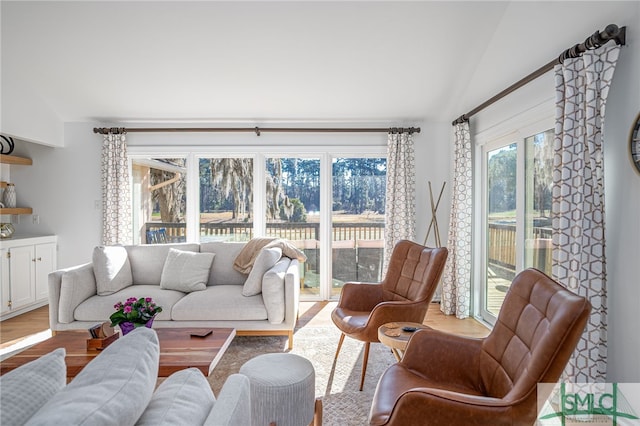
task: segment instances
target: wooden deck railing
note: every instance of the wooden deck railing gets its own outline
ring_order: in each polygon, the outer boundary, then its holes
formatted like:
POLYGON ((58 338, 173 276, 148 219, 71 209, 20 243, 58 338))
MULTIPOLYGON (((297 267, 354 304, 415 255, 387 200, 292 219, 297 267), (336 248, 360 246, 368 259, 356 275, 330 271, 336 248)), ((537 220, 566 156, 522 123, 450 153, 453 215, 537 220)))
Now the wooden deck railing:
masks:
MULTIPOLYGON (((516 239, 515 224, 489 224, 488 231, 488 260, 490 264, 515 271, 516 257, 516 239)), ((384 223, 371 222, 369 223, 333 223, 332 228, 332 241, 354 242, 352 248, 356 250, 358 241, 375 240, 384 240, 384 223)), ((294 241, 309 242, 319 241, 319 223, 267 223, 267 235, 294 241)), ((200 223, 200 237, 212 237, 223 240, 247 241, 253 237, 253 222, 245 223, 200 223)), ((552 253, 550 241, 552 236, 552 228, 533 227, 533 239, 528 243, 533 252, 532 265, 541 269, 550 266, 552 253)), ((151 235, 161 229, 165 229, 166 242, 177 242, 186 241, 186 224, 180 223, 147 222, 144 235, 151 235)), ((146 239, 147 243, 153 242, 146 239)))
MULTIPOLYGON (((380 240, 384 238, 384 223, 372 222, 368 223, 334 223, 332 227, 332 241, 380 240)), ((221 239, 248 240, 253 237, 253 223, 248 222, 244 223, 200 223, 200 237, 217 237, 221 239)), ((319 223, 292 223, 267 223, 267 235, 292 240, 319 240, 319 223)), ((144 236, 149 231, 153 232, 161 229, 165 229, 166 238, 168 242, 186 241, 186 224, 182 223, 146 222, 144 236)))
MULTIPOLYGON (((488 246, 487 251, 489 264, 499 266, 511 270, 515 272, 516 264, 516 230, 515 225, 509 224, 498 224, 494 223, 488 225, 488 246)), ((543 227, 533 227, 533 238, 526 242, 528 249, 532 250, 533 257, 531 260, 533 266, 543 270, 551 265, 552 255, 551 245, 552 229, 543 227)))

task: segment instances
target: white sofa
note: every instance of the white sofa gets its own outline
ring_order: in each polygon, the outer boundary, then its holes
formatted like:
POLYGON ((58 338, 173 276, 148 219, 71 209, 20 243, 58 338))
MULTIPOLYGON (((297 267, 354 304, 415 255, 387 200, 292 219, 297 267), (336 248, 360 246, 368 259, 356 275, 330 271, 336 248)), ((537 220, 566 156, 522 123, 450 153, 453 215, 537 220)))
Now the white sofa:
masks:
POLYGON ((96 248, 91 263, 55 271, 49 274, 49 304, 50 326, 53 332, 74 329, 87 329, 97 323, 108 321, 116 303, 131 297, 151 297, 163 310, 154 320, 153 327, 234 327, 237 335, 288 335, 290 349, 293 344, 293 332, 298 313, 299 291, 299 263, 297 259, 276 256, 278 260, 264 272, 264 264, 261 260, 262 250, 248 276, 233 269, 234 260, 246 244, 241 242, 211 242, 205 243, 160 244, 96 248), (167 264, 171 248, 182 253, 213 253, 213 258, 206 283, 201 290, 188 292, 168 289, 166 283, 170 274, 174 279, 191 275, 191 268, 172 268, 167 264), (250 280, 257 286, 256 294, 248 296, 243 294, 250 280), (121 257, 113 257, 113 250, 121 257))
POLYGON ((191 368, 176 372, 166 379, 156 388, 159 360, 159 342, 155 331, 142 327, 135 330, 111 344, 93 360, 67 385, 66 378, 65 349, 57 349, 0 377, 0 425, 122 425, 200 425, 223 426, 251 425, 251 400, 249 378, 240 374, 233 374, 227 378, 216 399, 207 380, 199 370, 191 368))

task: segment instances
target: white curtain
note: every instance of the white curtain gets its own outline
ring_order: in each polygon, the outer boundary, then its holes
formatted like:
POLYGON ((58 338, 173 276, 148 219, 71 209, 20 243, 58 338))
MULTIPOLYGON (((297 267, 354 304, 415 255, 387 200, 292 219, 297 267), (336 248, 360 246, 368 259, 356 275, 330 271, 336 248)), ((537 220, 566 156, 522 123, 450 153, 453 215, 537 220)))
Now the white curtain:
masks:
POLYGON ((604 205, 603 132, 606 99, 613 76, 620 48, 615 46, 585 52, 582 57, 566 60, 563 65, 555 66, 556 92, 556 124, 554 144, 554 164, 552 210, 553 242, 553 276, 569 289, 588 298, 592 305, 592 313, 585 332, 565 372, 565 379, 576 382, 602 382, 606 380, 607 345, 605 234, 604 205))
POLYGON ((443 273, 441 311, 447 315, 455 314, 457 318, 465 318, 469 316, 470 308, 470 286, 471 278, 472 230, 472 147, 468 120, 454 125, 454 140, 453 167, 454 173, 452 201, 447 248, 449 252, 443 273))
POLYGON ((102 176, 103 231, 102 240, 102 245, 130 244, 132 235, 131 218, 130 188, 126 139, 124 134, 106 134, 103 139, 101 168, 102 176))
POLYGON ((387 168, 386 183, 385 229, 384 272, 386 270, 390 256, 396 243, 403 239, 415 241, 415 158, 413 136, 408 132, 398 133, 390 132, 388 136, 387 168))

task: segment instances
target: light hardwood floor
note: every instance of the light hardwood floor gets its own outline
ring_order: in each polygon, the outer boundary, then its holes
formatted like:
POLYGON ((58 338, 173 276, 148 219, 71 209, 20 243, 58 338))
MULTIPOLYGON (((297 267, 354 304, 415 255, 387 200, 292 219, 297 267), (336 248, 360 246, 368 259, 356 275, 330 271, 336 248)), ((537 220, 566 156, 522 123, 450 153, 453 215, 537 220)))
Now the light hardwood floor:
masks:
MULTIPOLYGON (((35 336, 47 338, 49 334, 48 305, 4 321, 0 322, 0 350, 17 344, 35 336)), ((439 304, 433 302, 430 306, 424 323, 431 327, 452 333, 474 337, 484 337, 489 333, 489 329, 479 322, 472 318, 459 320, 453 316, 446 316, 440 310, 439 304)), ((301 302, 298 327, 320 327, 333 325, 330 316, 337 302, 324 302, 301 302)))

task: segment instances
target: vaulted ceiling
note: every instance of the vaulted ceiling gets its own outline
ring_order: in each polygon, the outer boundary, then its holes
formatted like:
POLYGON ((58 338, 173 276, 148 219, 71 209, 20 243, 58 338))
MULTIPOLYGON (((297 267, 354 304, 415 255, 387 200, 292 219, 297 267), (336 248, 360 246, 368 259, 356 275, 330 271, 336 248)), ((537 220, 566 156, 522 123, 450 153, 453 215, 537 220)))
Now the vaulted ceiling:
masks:
MULTIPOLYGON (((142 1, 116 2, 83 1, 2 1, 2 88, 33 90, 64 121, 291 121, 329 122, 388 121, 449 121, 496 93, 595 31, 618 19, 629 2, 598 2, 370 1, 198 2, 142 1), (579 10, 580 22, 568 19, 579 10)), ((3 99, 3 108, 11 108, 3 99)))

